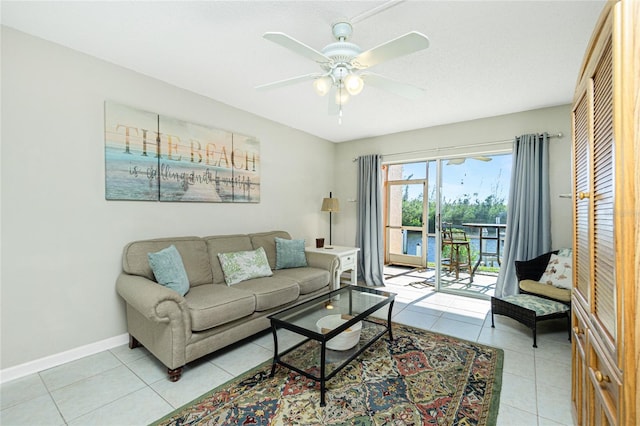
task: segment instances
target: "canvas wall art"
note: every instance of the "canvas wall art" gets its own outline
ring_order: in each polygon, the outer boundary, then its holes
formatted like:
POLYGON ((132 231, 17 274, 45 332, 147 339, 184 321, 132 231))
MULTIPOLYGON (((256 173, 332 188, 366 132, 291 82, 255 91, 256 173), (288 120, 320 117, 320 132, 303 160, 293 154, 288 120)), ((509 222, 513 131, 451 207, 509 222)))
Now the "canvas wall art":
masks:
POLYGON ((105 102, 105 130, 106 198, 110 200, 133 200, 256 203, 260 201, 260 158, 259 141, 255 138, 140 110, 112 102, 105 102))

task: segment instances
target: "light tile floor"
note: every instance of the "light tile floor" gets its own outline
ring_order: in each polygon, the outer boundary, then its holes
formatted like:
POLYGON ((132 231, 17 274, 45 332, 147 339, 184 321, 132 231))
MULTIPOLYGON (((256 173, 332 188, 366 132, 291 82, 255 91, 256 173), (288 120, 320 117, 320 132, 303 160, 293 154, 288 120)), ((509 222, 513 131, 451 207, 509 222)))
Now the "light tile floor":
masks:
MULTIPOLYGON (((0 388, 0 425, 143 425, 158 419, 220 384, 272 357, 273 343, 271 335, 268 331, 186 366, 181 380, 176 383, 169 382, 163 365, 143 348, 131 350, 125 345, 3 384, 0 388)), ((489 301, 439 293, 427 288, 418 289, 390 278, 387 282, 387 290, 397 293, 393 316, 393 321, 503 348, 505 357, 498 425, 536 426, 573 424, 570 405, 571 349, 564 320, 541 323, 538 334, 538 349, 532 348, 532 336, 529 330, 509 318, 496 316, 496 328, 492 329, 489 301)), ((296 340, 295 336, 287 335, 284 347, 292 345, 296 340)))

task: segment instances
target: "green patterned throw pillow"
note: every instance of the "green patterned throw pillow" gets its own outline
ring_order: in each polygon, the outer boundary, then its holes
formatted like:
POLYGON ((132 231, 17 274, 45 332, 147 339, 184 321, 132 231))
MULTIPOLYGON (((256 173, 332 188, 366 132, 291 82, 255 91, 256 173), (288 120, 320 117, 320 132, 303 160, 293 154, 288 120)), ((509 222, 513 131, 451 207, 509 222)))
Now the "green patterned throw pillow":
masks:
POLYGON ((190 287, 188 277, 181 257, 178 251, 174 245, 170 246, 155 253, 148 253, 147 255, 150 266, 158 283, 177 292, 183 296, 188 292, 190 287))
POLYGON ((307 263, 305 251, 305 240, 292 240, 275 237, 276 249, 276 269, 282 269, 302 267, 306 267, 307 263))
POLYGON ((266 254, 263 248, 259 247, 258 249, 251 251, 245 251, 225 253, 219 253, 218 257, 220 261, 226 284, 230 286, 249 279, 270 276, 273 274, 269 266, 266 254))

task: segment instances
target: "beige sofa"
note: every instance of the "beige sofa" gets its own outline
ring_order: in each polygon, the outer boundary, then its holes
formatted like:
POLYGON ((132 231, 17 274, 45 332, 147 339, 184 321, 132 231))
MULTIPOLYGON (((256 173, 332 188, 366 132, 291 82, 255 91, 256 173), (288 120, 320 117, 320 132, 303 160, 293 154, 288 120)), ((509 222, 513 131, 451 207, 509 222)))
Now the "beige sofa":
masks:
POLYGON ((275 237, 292 239, 286 231, 275 231, 255 234, 168 238, 132 242, 125 246, 123 256, 123 270, 116 282, 117 293, 126 301, 127 323, 131 348, 142 345, 167 366, 170 380, 179 380, 185 364, 268 328, 270 324, 267 316, 284 308, 327 292, 333 288, 338 264, 337 258, 330 254, 306 253, 308 267, 275 270, 276 260, 275 237), (230 286, 226 285, 218 254, 241 251, 253 250, 263 246, 273 273, 270 277, 255 278, 230 286), (186 269, 190 287, 184 297, 174 291, 155 282, 147 254, 161 250, 173 244, 177 248, 186 269))

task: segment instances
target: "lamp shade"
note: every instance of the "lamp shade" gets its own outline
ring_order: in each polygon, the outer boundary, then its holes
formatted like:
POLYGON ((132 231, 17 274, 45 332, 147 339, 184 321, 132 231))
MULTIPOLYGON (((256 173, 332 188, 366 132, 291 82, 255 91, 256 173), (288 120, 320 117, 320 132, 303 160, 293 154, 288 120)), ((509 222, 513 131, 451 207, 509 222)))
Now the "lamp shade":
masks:
POLYGON ((329 91, 332 85, 332 80, 328 77, 324 77, 318 78, 314 80, 313 85, 314 88, 316 92, 319 96, 325 96, 329 91))
POLYGON ((357 95, 362 91, 364 87, 364 83, 362 79, 359 75, 355 74, 349 74, 344 80, 344 84, 346 89, 349 94, 353 95, 357 95))
POLYGON ((339 210, 339 202, 337 198, 324 198, 323 201, 321 211, 330 212, 338 212, 339 210))

